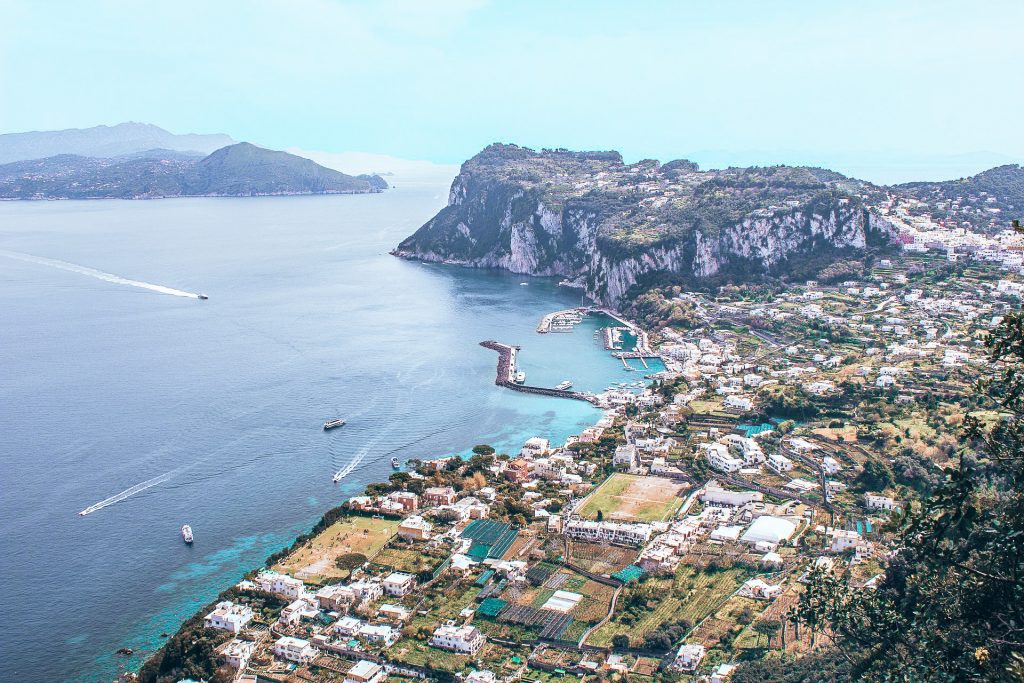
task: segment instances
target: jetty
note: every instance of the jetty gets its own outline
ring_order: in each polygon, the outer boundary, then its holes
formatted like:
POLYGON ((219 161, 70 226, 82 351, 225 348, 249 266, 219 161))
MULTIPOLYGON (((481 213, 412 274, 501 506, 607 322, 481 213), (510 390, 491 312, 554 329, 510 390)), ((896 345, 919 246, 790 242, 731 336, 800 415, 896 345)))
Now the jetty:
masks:
POLYGON ((589 309, 585 308, 574 308, 557 311, 547 314, 542 318, 536 332, 544 334, 550 332, 571 332, 576 324, 582 321, 583 316, 589 313, 589 309))
POLYGON ((492 340, 480 342, 483 347, 498 352, 498 357, 495 384, 515 391, 553 397, 566 398, 585 401, 597 405, 598 397, 588 393, 519 384, 515 382, 516 367, 515 363, 516 354, 520 347, 512 346, 492 340))

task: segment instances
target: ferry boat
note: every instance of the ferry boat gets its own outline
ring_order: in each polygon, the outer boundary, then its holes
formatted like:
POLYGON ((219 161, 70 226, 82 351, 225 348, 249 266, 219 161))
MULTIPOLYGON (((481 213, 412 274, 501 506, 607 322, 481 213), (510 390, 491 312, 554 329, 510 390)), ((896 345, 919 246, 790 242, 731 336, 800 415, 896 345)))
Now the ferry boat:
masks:
POLYGON ((193 544, 193 533, 191 528, 187 523, 181 527, 181 532, 183 539, 186 544, 193 544))
POLYGON ((391 464, 393 468, 398 469, 400 468, 400 462, 398 458, 394 456, 391 460, 391 464))
POLYGON ((571 388, 573 384, 570 380, 566 380, 559 383, 555 388, 558 390, 567 390, 571 388))
POLYGON ((207 300, 209 297, 206 295, 201 293, 197 295, 197 298, 200 300, 207 300))
POLYGON ((524 384, 526 380, 526 373, 523 371, 518 371, 515 376, 515 382, 518 384, 524 384))
POLYGON ((333 419, 335 420, 330 420, 324 423, 323 428, 324 430, 328 430, 343 426, 346 424, 346 421, 342 419, 333 419))

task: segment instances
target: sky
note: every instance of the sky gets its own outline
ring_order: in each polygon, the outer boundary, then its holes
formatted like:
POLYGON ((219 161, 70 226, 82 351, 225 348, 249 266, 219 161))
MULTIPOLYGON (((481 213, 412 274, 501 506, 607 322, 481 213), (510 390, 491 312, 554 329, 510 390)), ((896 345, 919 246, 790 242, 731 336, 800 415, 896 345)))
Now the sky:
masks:
POLYGON ((153 1, 121 0, 0 0, 0 132, 84 127, 130 120, 153 123, 175 132, 220 132, 272 148, 371 153, 457 164, 495 140, 540 148, 619 149, 628 160, 690 158, 706 165, 762 163, 814 163, 878 176, 948 174, 1024 159, 1024 39, 1024 4, 1021 0, 812 2, 741 0, 646 2, 487 0, 349 2, 340 0, 153 1))

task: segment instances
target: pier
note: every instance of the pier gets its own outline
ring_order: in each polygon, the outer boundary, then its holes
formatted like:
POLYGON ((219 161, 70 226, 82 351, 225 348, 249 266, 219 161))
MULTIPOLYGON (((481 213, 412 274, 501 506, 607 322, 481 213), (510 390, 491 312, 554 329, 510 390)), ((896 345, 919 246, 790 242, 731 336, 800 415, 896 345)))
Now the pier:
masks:
POLYGON ((566 398, 585 401, 597 405, 597 397, 587 393, 543 387, 516 384, 514 380, 516 371, 515 366, 515 355, 519 348, 490 340, 480 342, 480 346, 498 352, 498 360, 495 384, 516 391, 553 397, 566 398))
POLYGON ((582 308, 572 308, 558 311, 544 315, 536 331, 543 334, 550 332, 571 332, 574 325, 579 323, 584 315, 588 314, 590 309, 582 308))

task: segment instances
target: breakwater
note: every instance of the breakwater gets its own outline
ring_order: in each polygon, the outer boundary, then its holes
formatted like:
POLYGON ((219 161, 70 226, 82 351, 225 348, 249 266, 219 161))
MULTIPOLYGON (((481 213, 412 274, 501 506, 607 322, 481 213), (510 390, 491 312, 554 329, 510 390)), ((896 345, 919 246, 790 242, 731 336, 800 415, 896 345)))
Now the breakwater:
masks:
POLYGON ((514 381, 515 369, 515 354, 519 347, 503 344, 493 340, 479 342, 482 347, 498 352, 498 357, 495 384, 519 392, 555 397, 566 398, 585 401, 597 405, 598 401, 596 397, 587 393, 518 384, 514 381))

